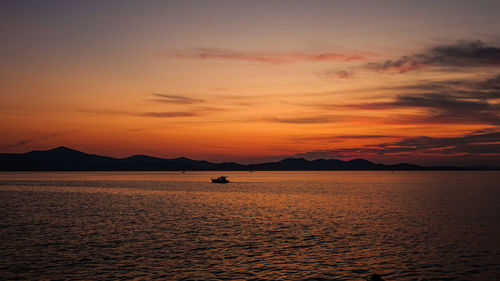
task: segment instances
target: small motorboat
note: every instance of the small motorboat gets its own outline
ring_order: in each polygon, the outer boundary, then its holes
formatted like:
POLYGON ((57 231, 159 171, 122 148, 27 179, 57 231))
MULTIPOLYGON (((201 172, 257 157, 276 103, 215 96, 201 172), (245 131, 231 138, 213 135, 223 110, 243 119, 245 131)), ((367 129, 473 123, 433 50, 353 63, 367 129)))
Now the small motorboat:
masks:
POLYGON ((221 176, 217 178, 211 178, 212 183, 227 183, 231 182, 227 179, 227 176, 221 176))

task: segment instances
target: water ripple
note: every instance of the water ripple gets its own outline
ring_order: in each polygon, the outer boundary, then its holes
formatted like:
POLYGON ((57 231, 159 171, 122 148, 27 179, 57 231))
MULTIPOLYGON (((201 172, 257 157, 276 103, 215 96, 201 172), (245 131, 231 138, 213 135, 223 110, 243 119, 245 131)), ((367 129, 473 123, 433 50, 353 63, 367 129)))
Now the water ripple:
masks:
POLYGON ((335 172, 254 173, 250 176, 237 172, 228 174, 231 179, 241 177, 242 181, 227 185, 217 185, 193 179, 210 177, 205 173, 198 173, 187 181, 178 181, 182 175, 174 174, 170 180, 165 173, 135 173, 0 174, 0 279, 37 280, 54 279, 77 280, 115 279, 208 280, 365 280, 373 273, 379 273, 387 280, 497 280, 500 275, 500 242, 497 237, 500 230, 500 192, 497 186, 500 179, 499 173, 480 173, 420 172, 387 174, 360 172, 335 172))

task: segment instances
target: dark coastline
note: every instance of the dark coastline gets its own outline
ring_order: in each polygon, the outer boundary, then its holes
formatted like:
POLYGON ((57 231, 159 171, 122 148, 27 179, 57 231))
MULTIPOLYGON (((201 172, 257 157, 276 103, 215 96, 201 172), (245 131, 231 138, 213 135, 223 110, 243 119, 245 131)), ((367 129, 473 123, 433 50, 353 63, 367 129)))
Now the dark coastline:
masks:
POLYGON ((393 165, 378 164, 362 159, 356 159, 348 161, 333 159, 320 159, 311 161, 301 158, 287 158, 277 162, 271 162, 246 165, 232 162, 216 163, 200 160, 193 160, 186 158, 165 159, 141 155, 137 155, 125 158, 116 158, 85 153, 62 146, 51 150, 26 152, 18 154, 0 153, 0 171, 435 171, 497 170, 499 167, 489 166, 459 167, 455 166, 421 166, 404 163, 393 165))

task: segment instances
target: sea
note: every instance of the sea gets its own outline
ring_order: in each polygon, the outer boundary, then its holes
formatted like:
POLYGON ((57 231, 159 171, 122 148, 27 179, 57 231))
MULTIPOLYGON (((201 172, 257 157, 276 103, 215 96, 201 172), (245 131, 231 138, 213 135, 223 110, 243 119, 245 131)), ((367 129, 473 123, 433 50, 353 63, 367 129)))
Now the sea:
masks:
POLYGON ((500 171, 423 171, 393 172, 388 171, 254 172, 187 172, 0 172, 0 280, 368 280, 372 274, 379 274, 385 280, 500 280, 500 171), (227 184, 211 184, 210 177, 227 176, 231 182, 227 184))

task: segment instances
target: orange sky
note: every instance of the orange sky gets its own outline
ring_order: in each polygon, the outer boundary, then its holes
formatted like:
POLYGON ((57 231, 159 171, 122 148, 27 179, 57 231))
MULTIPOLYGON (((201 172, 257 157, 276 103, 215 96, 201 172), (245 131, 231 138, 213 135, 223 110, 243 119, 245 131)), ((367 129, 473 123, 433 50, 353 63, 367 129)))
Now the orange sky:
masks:
POLYGON ((500 164, 500 36, 499 3, 495 1, 455 1, 404 3, 393 1, 371 2, 277 1, 253 3, 238 1, 105 2, 69 3, 55 1, 50 3, 5 1, 0 4, 1 67, 0 72, 0 147, 2 152, 22 152, 47 149, 62 145, 86 152, 121 157, 139 154, 170 158, 182 156, 213 161, 257 162, 291 157, 352 159, 361 158, 385 163, 410 162, 421 164, 500 164))

